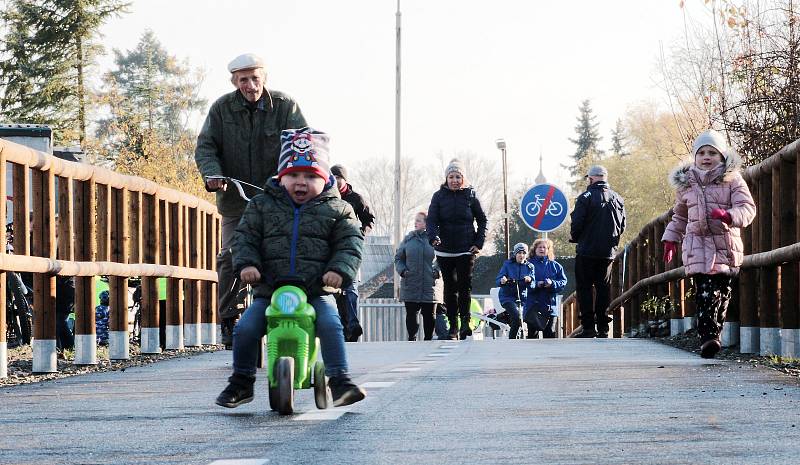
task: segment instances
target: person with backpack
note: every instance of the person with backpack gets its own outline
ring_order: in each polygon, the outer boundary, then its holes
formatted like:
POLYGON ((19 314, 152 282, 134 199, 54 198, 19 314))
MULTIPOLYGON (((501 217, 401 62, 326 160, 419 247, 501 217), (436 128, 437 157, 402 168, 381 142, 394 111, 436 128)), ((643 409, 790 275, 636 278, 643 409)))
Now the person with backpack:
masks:
POLYGON ((467 182, 465 165, 459 159, 452 159, 445 169, 445 180, 438 191, 433 194, 428 211, 426 227, 429 243, 434 247, 438 265, 441 271, 444 284, 444 301, 448 315, 451 339, 464 339, 473 333, 469 327, 473 268, 476 257, 483 247, 487 230, 487 219, 474 188, 467 182), (462 327, 459 332, 459 321, 462 327))
POLYGON ((575 266, 576 290, 582 328, 579 338, 608 338, 610 318, 605 315, 610 299, 611 266, 616 253, 620 238, 625 229, 626 217, 623 198, 609 187, 607 169, 600 165, 593 165, 585 176, 589 184, 587 190, 576 199, 574 209, 571 216, 570 242, 577 244, 575 266), (595 294, 593 303, 593 290, 595 294))

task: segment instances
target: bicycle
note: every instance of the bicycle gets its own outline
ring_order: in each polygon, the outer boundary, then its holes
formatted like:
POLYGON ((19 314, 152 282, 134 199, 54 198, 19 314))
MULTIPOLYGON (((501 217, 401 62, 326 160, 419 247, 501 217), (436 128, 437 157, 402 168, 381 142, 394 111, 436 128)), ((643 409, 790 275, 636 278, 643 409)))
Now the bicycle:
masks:
MULTIPOLYGON (((252 303, 252 289, 250 285, 240 286, 240 280, 238 276, 233 276, 231 290, 238 289, 237 293, 224 301, 220 303, 220 310, 227 308, 235 302, 240 314, 252 303)), ((220 175, 205 176, 206 185, 210 181, 215 180, 222 181, 223 187, 214 190, 225 190, 229 184, 233 184, 236 188, 240 197, 248 203, 251 199, 245 192, 244 186, 257 190, 259 192, 263 192, 264 188, 231 177, 220 175)), ((226 328, 223 324, 223 340, 225 344, 225 349, 232 350, 232 339, 229 344, 225 339, 225 331, 232 331, 234 327, 226 328)), ((220 290, 221 295, 223 290, 220 290)))
MULTIPOLYGON (((535 217, 539 215, 544 199, 537 194, 534 194, 534 201, 525 205, 525 213, 531 216, 535 217)), ((550 201, 546 210, 546 215, 553 216, 560 216, 563 211, 563 206, 560 202, 550 201)))
MULTIPOLYGON (((22 345, 30 345, 32 337, 32 308, 27 296, 28 292, 28 288, 24 284, 20 273, 10 271, 6 273, 7 294, 6 299, 6 340, 9 347, 16 347, 22 345)), ((6 225, 7 239, 6 252, 13 255, 13 222, 6 225)))

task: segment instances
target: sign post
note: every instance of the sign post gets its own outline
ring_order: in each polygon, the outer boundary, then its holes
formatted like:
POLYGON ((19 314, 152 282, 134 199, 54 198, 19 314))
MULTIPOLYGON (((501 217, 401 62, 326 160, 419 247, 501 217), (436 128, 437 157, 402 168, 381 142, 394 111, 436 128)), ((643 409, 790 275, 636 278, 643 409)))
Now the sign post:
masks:
POLYGON ((550 184, 539 184, 534 186, 525 193, 520 203, 520 215, 526 225, 533 230, 539 232, 546 233, 554 230, 561 226, 565 220, 569 210, 568 200, 562 191, 555 186, 550 184))

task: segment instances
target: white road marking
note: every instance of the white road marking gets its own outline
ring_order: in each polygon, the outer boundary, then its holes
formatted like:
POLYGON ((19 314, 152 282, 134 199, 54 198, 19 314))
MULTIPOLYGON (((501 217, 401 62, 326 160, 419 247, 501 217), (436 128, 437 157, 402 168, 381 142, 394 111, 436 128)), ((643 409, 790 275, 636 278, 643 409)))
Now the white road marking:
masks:
POLYGON ((310 411, 293 417, 292 420, 297 421, 319 421, 336 420, 350 409, 344 408, 327 408, 329 409, 310 411))
POLYGON ((421 367, 400 367, 390 370, 390 372, 408 372, 419 371, 421 367))
POLYGON ((374 382, 367 382, 360 385, 364 388, 383 388, 392 386, 396 382, 392 381, 388 382, 376 381, 372 381, 374 382))
POLYGON ((210 463, 207 465, 262 465, 267 463, 270 461, 267 459, 229 459, 225 460, 218 460, 210 463))
POLYGON ((448 353, 430 353, 432 354, 428 354, 427 357, 445 357, 451 355, 448 353))
POLYGON ((459 347, 456 345, 443 345, 438 348, 443 349, 455 349, 459 347))
POLYGON ((421 360, 417 361, 413 361, 409 362, 411 364, 426 364, 435 363, 435 361, 433 360, 421 360))

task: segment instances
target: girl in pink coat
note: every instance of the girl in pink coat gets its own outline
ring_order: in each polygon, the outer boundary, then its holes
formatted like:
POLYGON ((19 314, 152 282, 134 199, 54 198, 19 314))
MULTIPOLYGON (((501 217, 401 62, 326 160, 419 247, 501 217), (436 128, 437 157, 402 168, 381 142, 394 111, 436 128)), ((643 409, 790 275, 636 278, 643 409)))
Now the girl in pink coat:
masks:
POLYGON ((729 149, 724 137, 718 131, 710 130, 699 135, 694 142, 692 150, 694 163, 681 166, 671 173, 669 180, 672 186, 676 188, 676 199, 671 220, 662 238, 665 262, 670 262, 677 248, 677 243, 682 241, 682 257, 687 277, 691 275, 696 305, 702 358, 713 358, 721 348, 719 338, 731 293, 731 282, 743 260, 743 246, 739 230, 750 224, 755 216, 756 207, 748 188, 740 173, 740 159, 734 150, 729 149))

